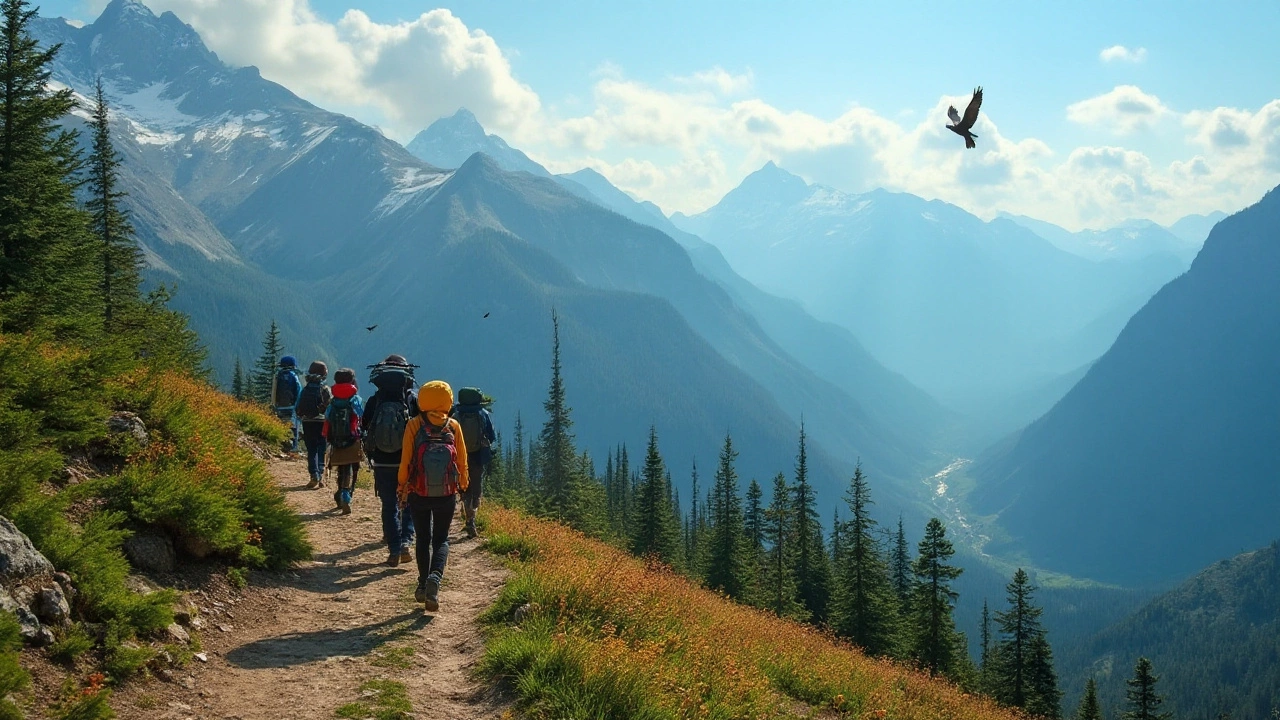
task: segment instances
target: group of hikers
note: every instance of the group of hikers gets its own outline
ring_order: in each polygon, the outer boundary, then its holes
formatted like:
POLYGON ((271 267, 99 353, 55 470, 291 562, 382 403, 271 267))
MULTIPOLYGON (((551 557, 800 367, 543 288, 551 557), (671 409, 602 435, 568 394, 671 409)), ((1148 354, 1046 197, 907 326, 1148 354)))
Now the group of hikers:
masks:
POLYGON ((383 538, 388 548, 387 565, 393 567, 412 561, 416 533, 430 542, 417 541, 418 583, 414 598, 432 612, 439 609, 438 595, 449 553, 449 534, 460 494, 467 538, 477 537, 476 515, 481 503, 485 471, 493 456, 494 429, 484 394, 474 386, 460 389, 456 402, 450 384, 437 379, 418 386, 414 373, 416 368, 404 356, 394 354, 369 367, 369 382, 377 389, 367 403, 360 397, 355 370, 345 367, 334 372, 332 386, 325 385, 329 369, 323 361, 312 362, 301 379, 296 357, 284 355, 274 378, 271 395, 276 414, 292 427, 290 450, 296 454, 300 435, 305 448, 310 481, 306 489, 325 488, 326 468, 335 473, 334 506, 343 515, 349 514, 361 464, 371 465, 375 495, 380 499, 383 538))

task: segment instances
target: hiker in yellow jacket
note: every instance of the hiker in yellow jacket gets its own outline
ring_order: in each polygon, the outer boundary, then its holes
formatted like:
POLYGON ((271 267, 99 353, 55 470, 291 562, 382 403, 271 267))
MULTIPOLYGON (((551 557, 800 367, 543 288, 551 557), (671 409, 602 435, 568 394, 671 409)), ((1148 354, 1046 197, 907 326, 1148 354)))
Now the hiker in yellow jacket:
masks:
POLYGON ((411 513, 418 537, 416 558, 419 577, 414 600, 424 603, 428 611, 438 611, 438 592, 448 558, 450 526, 456 509, 457 495, 467 489, 469 480, 466 447, 461 428, 449 415, 453 405, 453 391, 448 383, 438 380, 425 383, 418 392, 419 414, 408 421, 404 433, 398 480, 399 505, 411 513))

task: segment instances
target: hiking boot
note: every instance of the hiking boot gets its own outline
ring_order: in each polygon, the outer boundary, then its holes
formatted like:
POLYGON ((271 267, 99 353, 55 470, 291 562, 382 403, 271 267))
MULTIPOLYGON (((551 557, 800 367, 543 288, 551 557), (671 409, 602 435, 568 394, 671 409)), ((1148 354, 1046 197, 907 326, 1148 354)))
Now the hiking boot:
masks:
POLYGON ((414 598, 417 603, 425 603, 427 598, 425 586, 425 580, 420 580, 415 590, 414 598))
POLYGON ((478 536, 478 532, 475 523, 471 522, 466 524, 464 531, 468 539, 473 539, 478 536))
POLYGON ((339 508, 342 515, 348 515, 352 513, 350 502, 345 499, 341 499, 339 502, 339 508))
POLYGON ((398 566, 402 561, 402 554, 395 552, 390 553, 386 562, 386 565, 393 568, 398 566))
POLYGON ((409 549, 405 549, 400 552, 399 557, 399 563, 406 564, 411 562, 414 560, 409 549))
POLYGON ((425 581, 423 587, 425 610, 433 612, 439 610, 438 594, 440 583, 440 577, 433 572, 425 581))
POLYGON ((321 487, 321 482, 319 477, 312 476, 309 482, 306 486, 306 489, 310 490, 315 489, 321 487))

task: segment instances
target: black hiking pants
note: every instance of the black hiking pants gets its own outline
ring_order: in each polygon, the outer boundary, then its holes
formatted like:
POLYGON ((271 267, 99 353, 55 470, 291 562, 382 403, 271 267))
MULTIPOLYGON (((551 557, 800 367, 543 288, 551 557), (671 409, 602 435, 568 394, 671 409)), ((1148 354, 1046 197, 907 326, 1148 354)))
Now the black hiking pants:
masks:
POLYGON ((408 500, 408 506, 417 534, 417 544, 416 561, 419 574, 419 582, 423 582, 433 572, 442 578, 446 567, 449 550, 449 531, 456 509, 457 495, 430 498, 410 493, 408 500))

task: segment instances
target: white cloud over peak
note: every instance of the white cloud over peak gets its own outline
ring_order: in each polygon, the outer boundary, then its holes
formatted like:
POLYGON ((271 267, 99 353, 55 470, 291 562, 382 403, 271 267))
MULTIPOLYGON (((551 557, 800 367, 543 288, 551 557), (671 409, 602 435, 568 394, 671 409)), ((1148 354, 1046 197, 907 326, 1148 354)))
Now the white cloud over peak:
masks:
POLYGON ((194 27, 222 59, 234 65, 256 65, 264 76, 318 103, 347 111, 367 106, 377 110, 377 123, 404 140, 433 120, 465 105, 487 126, 510 132, 538 113, 541 105, 537 94, 514 78, 508 58, 489 34, 470 29, 447 9, 431 10, 413 20, 389 24, 376 23, 360 10, 350 10, 336 23, 327 22, 314 13, 306 0, 147 0, 155 12, 170 10, 194 27))
POLYGON ((1122 61, 1124 62, 1139 63, 1144 62, 1147 56, 1147 50, 1143 47, 1139 47, 1134 49, 1130 49, 1122 45, 1115 45, 1102 50, 1099 55, 1100 59, 1104 62, 1122 61))
POLYGON ((1071 104, 1067 108, 1067 116, 1070 121, 1081 124, 1103 127, 1123 134, 1151 127, 1170 114, 1170 110, 1156 96, 1148 94, 1134 85, 1121 85, 1104 94, 1071 104))

